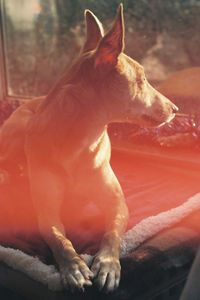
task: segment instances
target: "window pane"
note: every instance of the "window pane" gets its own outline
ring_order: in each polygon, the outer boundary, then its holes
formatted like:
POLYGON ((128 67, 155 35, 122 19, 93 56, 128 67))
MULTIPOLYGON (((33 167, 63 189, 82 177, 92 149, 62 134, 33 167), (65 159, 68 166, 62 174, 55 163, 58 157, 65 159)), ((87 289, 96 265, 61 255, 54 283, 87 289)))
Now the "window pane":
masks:
POLYGON ((45 0, 6 0, 4 3, 4 35, 6 59, 8 90, 9 95, 15 95, 30 96, 39 95, 47 93, 49 89, 62 72, 64 67, 69 64, 74 54, 78 53, 80 46, 80 32, 83 29, 79 26, 73 28, 69 25, 70 19, 68 15, 70 1, 63 1, 45 0), (74 34, 77 29, 77 35, 74 34))

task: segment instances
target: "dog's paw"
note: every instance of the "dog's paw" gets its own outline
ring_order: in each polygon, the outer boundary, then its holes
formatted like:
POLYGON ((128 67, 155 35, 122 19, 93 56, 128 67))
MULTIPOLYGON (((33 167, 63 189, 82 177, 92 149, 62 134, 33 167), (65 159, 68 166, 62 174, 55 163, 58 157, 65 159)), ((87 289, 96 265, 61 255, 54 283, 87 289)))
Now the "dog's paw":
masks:
POLYGON ((108 293, 113 291, 117 289, 119 285, 120 279, 121 268, 120 263, 118 258, 111 256, 98 254, 95 258, 92 265, 91 270, 93 273, 95 277, 95 281, 100 290, 103 290, 108 293))
POLYGON ((91 279, 93 278, 93 274, 88 267, 84 261, 78 256, 77 256, 72 259, 64 264, 60 266, 60 270, 62 283, 65 289, 69 289, 73 292, 77 290, 82 291, 84 291, 85 286, 91 286, 92 284, 91 279))

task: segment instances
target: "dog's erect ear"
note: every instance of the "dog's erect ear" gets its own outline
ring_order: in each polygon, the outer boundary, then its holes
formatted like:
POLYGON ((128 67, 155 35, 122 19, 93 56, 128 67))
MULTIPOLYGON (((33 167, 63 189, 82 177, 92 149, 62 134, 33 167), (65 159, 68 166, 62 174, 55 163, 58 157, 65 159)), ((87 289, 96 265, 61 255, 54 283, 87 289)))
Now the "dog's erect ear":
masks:
POLYGON ((120 53, 123 51, 124 47, 124 23, 123 12, 123 8, 122 4, 119 5, 117 16, 113 26, 107 34, 102 38, 95 54, 95 65, 96 67, 101 66, 113 67, 117 64, 117 60, 120 53))
POLYGON ((101 23, 95 15, 89 10, 85 10, 85 14, 86 32, 86 40, 82 50, 82 53, 90 51, 95 49, 100 41, 104 35, 104 32, 103 27, 101 23))

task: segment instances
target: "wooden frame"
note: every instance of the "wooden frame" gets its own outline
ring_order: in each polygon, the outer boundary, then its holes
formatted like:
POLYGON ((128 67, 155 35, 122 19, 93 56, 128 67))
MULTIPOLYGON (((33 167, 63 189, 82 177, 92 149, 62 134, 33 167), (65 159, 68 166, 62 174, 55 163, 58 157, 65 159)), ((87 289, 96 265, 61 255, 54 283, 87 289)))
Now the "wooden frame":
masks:
POLYGON ((4 41, 4 37, 3 12, 4 8, 3 7, 3 2, 4 1, 0 0, 0 101, 6 100, 7 96, 8 96, 7 89, 7 81, 5 61, 5 56, 4 41))
POLYGON ((4 6, 5 0, 0 0, 0 101, 13 101, 17 100, 21 101, 25 101, 32 98, 31 97, 23 96, 21 96, 9 95, 8 90, 8 84, 6 68, 6 55, 5 38, 6 32, 5 34, 4 12, 5 8, 4 6))

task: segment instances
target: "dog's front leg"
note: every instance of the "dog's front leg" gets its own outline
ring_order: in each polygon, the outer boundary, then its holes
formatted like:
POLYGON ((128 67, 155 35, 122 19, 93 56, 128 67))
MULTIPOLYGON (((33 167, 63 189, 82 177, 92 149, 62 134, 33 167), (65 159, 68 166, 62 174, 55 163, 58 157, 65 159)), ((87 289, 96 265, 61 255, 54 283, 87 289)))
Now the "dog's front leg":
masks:
POLYGON ((91 279, 93 275, 89 268, 76 252, 72 244, 65 236, 65 230, 60 218, 61 203, 63 202, 65 193, 65 184, 66 186, 65 177, 57 169, 53 164, 44 160, 39 160, 40 156, 35 157, 35 152, 30 151, 27 154, 29 178, 31 194, 37 216, 38 224, 40 232, 46 242, 52 251, 59 268, 61 275, 62 282, 65 288, 68 288, 72 290, 77 289, 83 290, 85 285, 91 285, 91 279))
POLYGON ((65 237, 65 230, 60 218, 60 211, 61 205, 64 195, 62 191, 63 186, 59 179, 59 177, 46 170, 45 171, 40 168, 39 173, 33 174, 31 176, 31 192, 34 203, 38 221, 39 230, 44 239, 52 251, 60 271, 62 282, 64 287, 72 290, 77 289, 83 290, 84 286, 92 284, 90 279, 93 275, 85 263, 76 252, 70 240, 65 237))
POLYGON ((105 180, 104 186, 101 187, 103 200, 100 202, 104 203, 104 209, 106 216, 107 222, 106 220, 107 225, 106 232, 102 240, 100 249, 96 255, 93 262, 91 270, 96 278, 96 281, 100 289, 104 289, 105 291, 110 292, 116 289, 119 285, 121 269, 119 259, 121 238, 126 228, 128 217, 128 211, 120 185, 112 171, 105 174, 109 174, 110 178, 105 180))
POLYGON ((120 276, 121 270, 119 258, 120 244, 122 235, 126 227, 127 221, 127 215, 128 215, 126 206, 118 203, 116 208, 115 206, 115 216, 108 215, 110 218, 114 218, 108 220, 109 226, 107 227, 107 231, 103 238, 100 249, 94 259, 91 270, 96 278, 97 285, 99 286, 99 289, 103 289, 107 292, 110 292, 114 290, 118 287, 120 280, 120 276))
POLYGON ((53 233, 56 242, 52 244, 52 239, 49 244, 54 245, 51 247, 57 262, 58 262, 61 275, 62 282, 65 288, 68 288, 73 291, 73 290, 78 289, 84 291, 84 286, 88 286, 92 285, 91 279, 93 278, 93 274, 88 267, 81 257, 77 254, 72 244, 62 233, 57 227, 52 227, 53 233))

